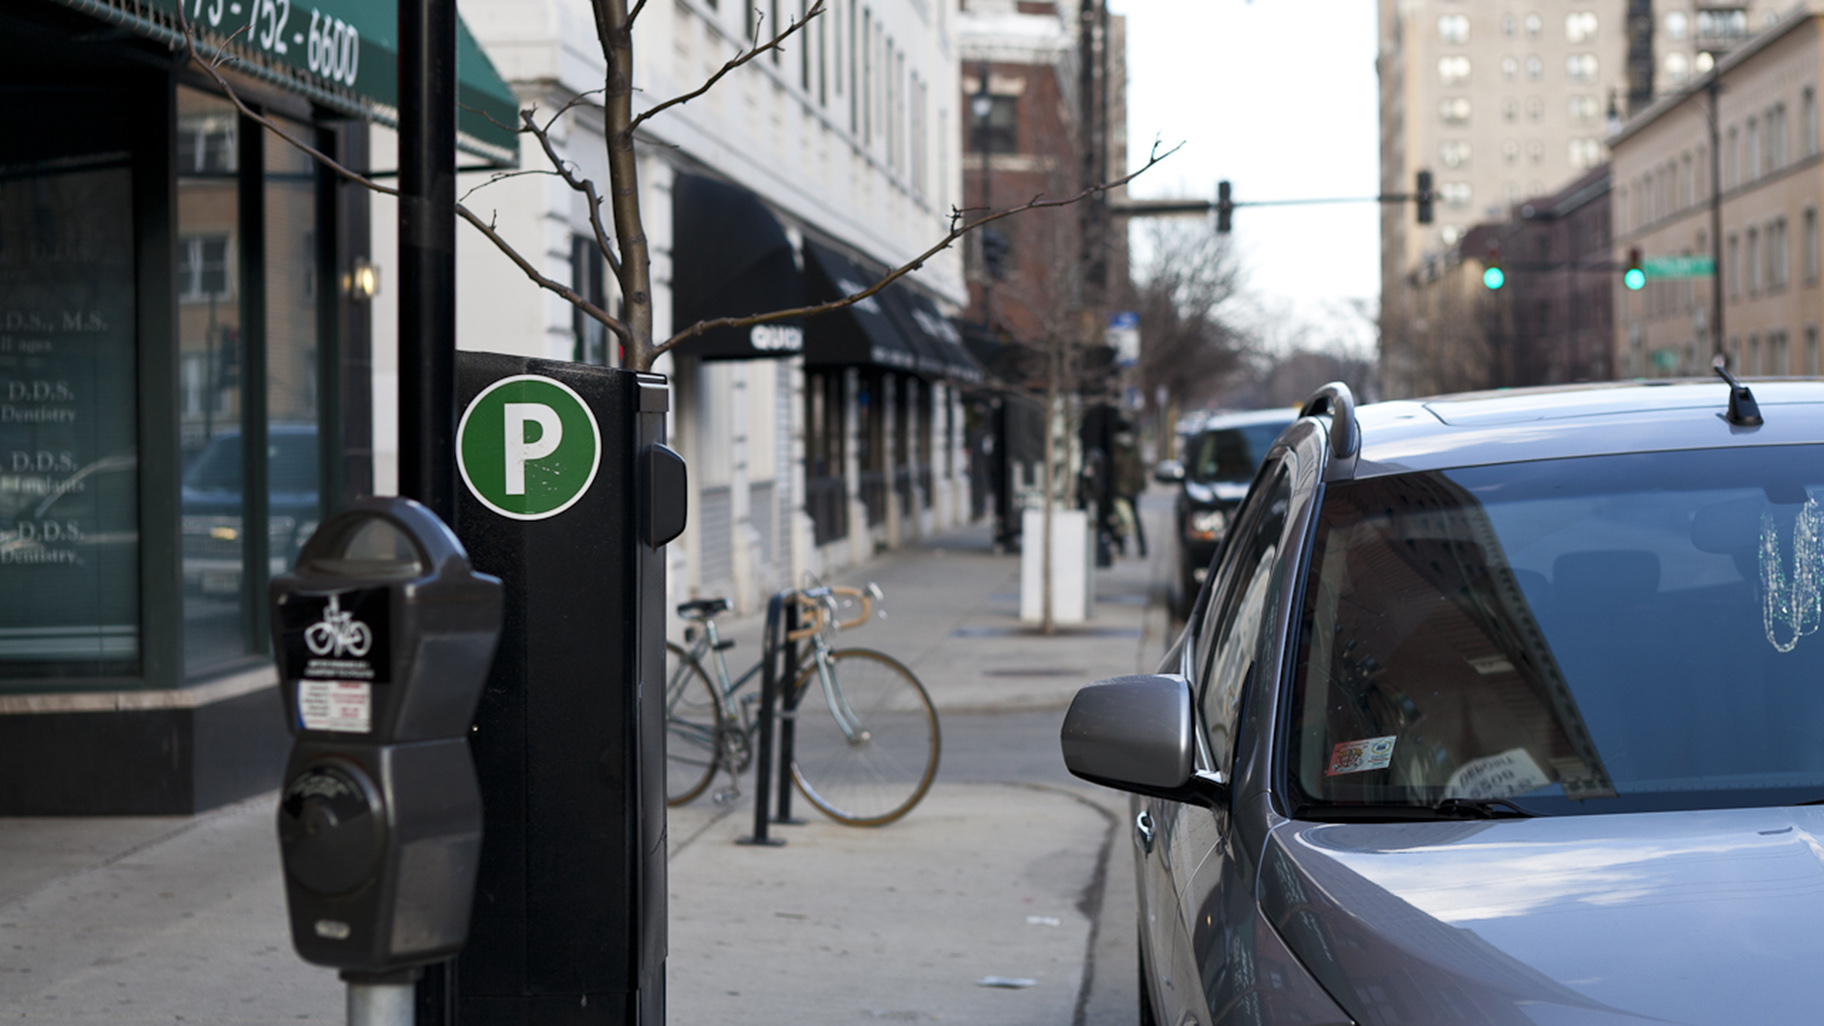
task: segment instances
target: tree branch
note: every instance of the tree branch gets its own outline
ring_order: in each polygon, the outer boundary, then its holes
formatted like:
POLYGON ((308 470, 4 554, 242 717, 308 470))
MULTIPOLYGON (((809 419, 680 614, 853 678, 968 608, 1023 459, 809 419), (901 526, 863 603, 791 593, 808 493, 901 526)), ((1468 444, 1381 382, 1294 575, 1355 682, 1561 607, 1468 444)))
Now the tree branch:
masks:
POLYGON ((938 241, 910 261, 890 271, 871 286, 844 297, 818 304, 740 317, 722 317, 698 322, 676 333, 653 349, 655 356, 668 351, 684 341, 710 330, 723 327, 740 328, 787 319, 813 316, 847 307, 873 296, 900 278, 921 268, 930 259, 973 230, 1002 219, 1032 210, 1066 207, 1093 196, 1124 186, 1180 149, 1182 142, 1161 154, 1157 142, 1142 167, 1118 179, 1088 187, 1069 197, 1047 200, 1041 194, 1021 205, 985 215, 973 221, 965 220, 963 211, 952 209, 950 230, 938 241))
POLYGON ((520 130, 534 135, 559 176, 575 191, 583 194, 586 198, 590 223, 599 249, 618 281, 621 267, 618 255, 611 244, 600 217, 601 201, 591 180, 575 176, 569 163, 560 158, 550 140, 548 132, 550 122, 543 129, 536 123, 531 110, 523 110, 521 114, 524 127, 520 130))
POLYGON ((787 27, 765 44, 757 44, 727 62, 698 88, 690 92, 664 101, 634 117, 626 131, 630 134, 646 121, 664 110, 684 104, 704 94, 728 74, 769 51, 782 48, 783 41, 806 26, 810 20, 824 12, 823 0, 816 0, 801 19, 794 20, 787 27))

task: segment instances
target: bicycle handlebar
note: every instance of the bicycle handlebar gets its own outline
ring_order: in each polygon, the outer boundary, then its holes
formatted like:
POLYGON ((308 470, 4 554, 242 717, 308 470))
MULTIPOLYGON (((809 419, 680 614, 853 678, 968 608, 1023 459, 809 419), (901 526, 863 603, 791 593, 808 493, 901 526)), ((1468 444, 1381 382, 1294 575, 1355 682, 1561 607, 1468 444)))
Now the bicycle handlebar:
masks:
POLYGON ((873 599, 880 597, 878 586, 871 584, 866 589, 843 586, 824 586, 796 591, 794 597, 801 607, 801 616, 808 612, 809 624, 787 634, 788 640, 796 642, 808 638, 834 624, 837 630, 846 630, 861 626, 871 617, 873 599), (859 600, 862 608, 858 616, 849 620, 834 620, 834 607, 836 598, 851 598, 859 600))

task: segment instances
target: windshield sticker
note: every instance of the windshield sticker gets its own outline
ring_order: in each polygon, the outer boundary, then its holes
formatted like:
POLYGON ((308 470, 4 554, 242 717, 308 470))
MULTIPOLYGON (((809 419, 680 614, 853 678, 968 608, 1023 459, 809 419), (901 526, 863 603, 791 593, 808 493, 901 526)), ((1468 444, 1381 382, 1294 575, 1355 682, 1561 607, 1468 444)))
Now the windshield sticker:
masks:
POLYGON ((1397 736, 1386 736, 1368 739, 1345 742, 1335 745, 1326 772, 1326 777, 1386 768, 1390 764, 1397 736))
POLYGON ((1482 799, 1504 798, 1529 792, 1550 785, 1551 779, 1524 747, 1516 747, 1500 753, 1471 760, 1458 767, 1447 781, 1444 798, 1482 799))
POLYGON ((1791 652, 1802 637, 1817 632, 1824 617, 1824 514, 1816 501, 1807 498, 1796 515, 1791 529, 1792 573, 1788 578, 1783 557, 1780 527, 1769 513, 1763 512, 1760 519, 1760 561, 1763 627, 1768 641, 1779 653, 1791 652))

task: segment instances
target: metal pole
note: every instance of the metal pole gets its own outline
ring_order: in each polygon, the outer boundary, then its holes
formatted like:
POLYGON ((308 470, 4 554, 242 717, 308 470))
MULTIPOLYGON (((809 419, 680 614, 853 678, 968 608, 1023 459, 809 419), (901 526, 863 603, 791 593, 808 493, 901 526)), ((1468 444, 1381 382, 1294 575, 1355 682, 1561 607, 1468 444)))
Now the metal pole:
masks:
MULTIPOLYGON (((418 500, 447 523, 455 523, 455 326, 456 0, 398 0, 399 185, 398 414, 398 489, 401 495, 418 500)), ((416 988, 416 1000, 427 1026, 441 1026, 454 1020, 454 961, 427 966, 416 988)), ((355 1023, 356 986, 350 985, 350 1024, 355 1023)), ((412 1023, 410 1008, 405 1019, 371 1021, 412 1023)))
POLYGON ((779 686, 778 660, 785 641, 784 608, 791 592, 783 591, 774 595, 770 601, 764 627, 762 683, 757 742, 753 834, 739 839, 736 843, 761 846, 783 846, 785 840, 769 837, 771 770, 774 746, 773 723, 779 686))
POLYGON ((398 9, 399 53, 399 250, 400 276, 398 326, 399 396, 399 493, 420 501, 448 522, 455 516, 454 425, 456 109, 456 5, 454 0, 401 0, 398 9))
MULTIPOLYGON (((972 111, 978 115, 978 146, 981 162, 981 205, 988 213, 992 213, 991 168, 990 146, 992 141, 990 119, 992 111, 992 99, 989 89, 991 66, 986 60, 980 64, 980 79, 976 101, 972 101, 972 111)), ((992 297, 994 276, 987 266, 986 255, 986 235, 976 241, 982 249, 984 257, 982 264, 983 300, 982 323, 989 331, 993 331, 992 297)))
POLYGON ((346 1026, 414 1026, 414 983, 357 983, 347 983, 346 1026))
POLYGON ((1711 158, 1711 191, 1710 204, 1713 269, 1712 282, 1712 316, 1711 333, 1714 355, 1724 354, 1725 348, 1724 323, 1722 216, 1721 199, 1722 195, 1720 145, 1720 112, 1719 107, 1720 83, 1717 71, 1713 70, 1707 88, 1709 103, 1708 121, 1711 158))

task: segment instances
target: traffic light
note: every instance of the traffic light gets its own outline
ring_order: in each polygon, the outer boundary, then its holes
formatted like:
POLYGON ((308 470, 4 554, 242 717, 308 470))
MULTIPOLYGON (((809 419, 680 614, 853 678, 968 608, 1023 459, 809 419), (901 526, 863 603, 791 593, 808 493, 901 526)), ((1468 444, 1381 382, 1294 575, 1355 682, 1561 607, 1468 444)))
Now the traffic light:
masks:
POLYGON ((1217 232, 1225 234, 1231 232, 1231 223, 1234 206, 1232 195, 1231 183, 1225 179, 1218 182, 1218 195, 1216 208, 1217 218, 1217 232))
POLYGON ((1500 265, 1500 261, 1498 245, 1491 241, 1487 247, 1482 278, 1486 288, 1492 291, 1499 290, 1505 283, 1505 274, 1500 265))
POLYGON ((1642 250, 1638 247, 1634 247, 1629 250, 1626 268, 1624 272, 1623 281, 1626 288, 1632 291, 1640 291, 1644 286, 1646 278, 1642 264, 1642 250))
POLYGON ((1419 170, 1417 176, 1415 195, 1417 214, 1417 223, 1424 225, 1433 223, 1433 208, 1434 198, 1432 172, 1426 170, 1419 170))

